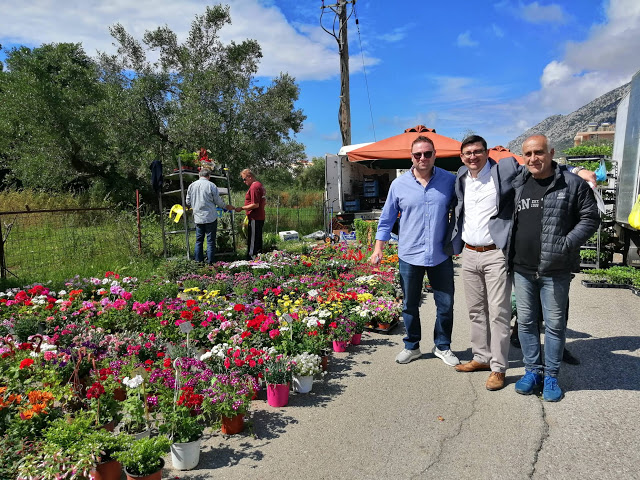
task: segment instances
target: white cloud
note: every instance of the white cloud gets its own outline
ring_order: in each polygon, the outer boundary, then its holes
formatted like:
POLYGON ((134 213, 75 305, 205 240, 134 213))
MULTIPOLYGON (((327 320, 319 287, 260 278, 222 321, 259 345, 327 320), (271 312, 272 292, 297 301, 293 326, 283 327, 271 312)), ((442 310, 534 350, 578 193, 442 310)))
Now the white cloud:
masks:
POLYGON ((458 35, 456 42, 457 47, 474 47, 478 46, 478 42, 471 39, 471 32, 468 30, 458 35))
MULTIPOLYGON (((114 52, 113 40, 109 34, 108 27, 119 21, 136 39, 140 39, 145 31, 167 24, 177 35, 179 41, 183 41, 196 14, 204 14, 205 4, 199 0, 182 0, 178 2, 166 0, 111 0, 107 2, 74 0, 54 2, 47 0, 0 0, 0 40, 3 44, 14 43, 32 46, 55 42, 81 42, 88 55, 95 55, 96 51, 114 52)), ((262 48, 263 57, 260 63, 259 75, 274 76, 285 70, 298 80, 331 78, 339 74, 339 62, 335 41, 316 24, 299 24, 289 23, 279 8, 269 3, 258 0, 228 0, 232 23, 223 28, 220 35, 224 43, 233 40, 237 42, 249 38, 257 40, 262 48)), ((379 60, 367 57, 364 63, 375 64, 379 60)), ((353 71, 361 70, 361 65, 354 64, 353 71)))
POLYGON ((391 32, 385 33, 377 36, 377 40, 389 43, 395 43, 400 41, 404 39, 407 35, 409 30, 413 28, 413 24, 409 24, 401 27, 397 27, 391 30, 391 32))
POLYGON ((536 0, 528 5, 524 4, 519 5, 518 13, 521 18, 528 22, 536 24, 547 23, 552 23, 563 24, 567 22, 567 17, 562 7, 557 4, 552 4, 544 6, 539 4, 536 0))
POLYGON ((491 27, 493 32, 496 37, 503 38, 504 36, 505 35, 503 30, 497 25, 493 23, 492 22, 491 27))

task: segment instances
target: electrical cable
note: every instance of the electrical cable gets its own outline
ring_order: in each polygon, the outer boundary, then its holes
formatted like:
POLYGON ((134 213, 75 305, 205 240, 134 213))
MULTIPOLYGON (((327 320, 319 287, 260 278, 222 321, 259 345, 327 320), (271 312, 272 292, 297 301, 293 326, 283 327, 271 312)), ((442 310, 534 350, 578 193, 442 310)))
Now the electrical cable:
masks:
POLYGON ((353 11, 355 14, 355 21, 357 29, 358 36, 362 62, 368 101, 373 133, 374 141, 377 141, 376 137, 374 120, 373 116, 372 109, 370 94, 368 85, 368 81, 363 52, 360 32, 359 25, 359 20, 357 14, 355 11, 355 2, 354 0, 353 11))

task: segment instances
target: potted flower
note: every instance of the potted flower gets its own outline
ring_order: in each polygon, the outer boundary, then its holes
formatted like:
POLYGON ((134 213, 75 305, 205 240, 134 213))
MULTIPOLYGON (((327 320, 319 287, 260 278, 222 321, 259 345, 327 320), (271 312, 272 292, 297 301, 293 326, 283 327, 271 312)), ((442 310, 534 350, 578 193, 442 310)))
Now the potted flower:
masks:
POLYGON ((293 368, 293 390, 299 393, 307 393, 311 391, 313 382, 313 376, 321 371, 321 358, 319 355, 311 354, 307 352, 303 352, 293 358, 294 367, 293 368))
POLYGON ((171 442, 164 434, 156 437, 148 437, 133 441, 129 448, 114 453, 113 455, 123 466, 128 480, 160 480, 164 463, 163 457, 170 449, 171 442))
POLYGON ((341 315, 339 315, 336 319, 328 324, 328 333, 333 342, 333 350, 336 352, 345 352, 349 341, 351 340, 355 331, 355 322, 349 318, 341 315))
POLYGON ((143 376, 139 374, 131 378, 125 377, 121 383, 126 386, 128 390, 125 400, 122 403, 124 414, 124 423, 123 430, 138 439, 144 436, 149 436, 149 418, 148 403, 142 399, 146 399, 145 382, 143 376))
POLYGON ((168 435, 172 442, 171 451, 173 467, 179 470, 189 470, 195 468, 199 462, 201 437, 205 427, 201 422, 203 395, 195 393, 193 387, 184 386, 180 390, 180 395, 177 401, 173 402, 173 391, 169 390, 170 398, 165 395, 160 404, 160 408, 163 415, 163 423, 159 425, 159 432, 168 435))
POLYGON ((212 414, 220 419, 222 433, 230 435, 238 433, 242 431, 244 427, 244 415, 248 412, 251 400, 253 389, 250 378, 235 371, 231 371, 227 374, 220 374, 213 376, 210 387, 204 389, 205 400, 203 403, 203 412, 212 414))
POLYGON ((289 397, 289 384, 292 379, 292 367, 291 363, 287 357, 282 355, 273 355, 267 357, 264 363, 265 368, 264 373, 264 378, 267 385, 267 401, 270 406, 278 407, 287 406, 289 397))
POLYGON ((115 435, 102 429, 90 433, 88 437, 88 441, 94 443, 99 449, 98 462, 91 474, 91 480, 120 480, 122 471, 122 464, 113 456, 118 452, 124 451, 130 447, 133 438, 128 435, 124 434, 115 435))

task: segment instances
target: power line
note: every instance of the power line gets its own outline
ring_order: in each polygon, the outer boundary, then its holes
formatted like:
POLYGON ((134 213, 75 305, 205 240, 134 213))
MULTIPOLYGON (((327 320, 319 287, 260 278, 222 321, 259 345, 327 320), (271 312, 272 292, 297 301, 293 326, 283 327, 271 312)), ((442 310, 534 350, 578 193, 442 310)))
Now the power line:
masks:
POLYGON ((363 51, 362 47, 360 31, 359 26, 359 21, 356 10, 354 1, 353 12, 355 16, 355 21, 357 29, 363 69, 369 107, 372 126, 374 141, 378 141, 377 140, 375 132, 375 127, 373 115, 372 110, 370 94, 368 84, 367 74, 365 64, 363 51))

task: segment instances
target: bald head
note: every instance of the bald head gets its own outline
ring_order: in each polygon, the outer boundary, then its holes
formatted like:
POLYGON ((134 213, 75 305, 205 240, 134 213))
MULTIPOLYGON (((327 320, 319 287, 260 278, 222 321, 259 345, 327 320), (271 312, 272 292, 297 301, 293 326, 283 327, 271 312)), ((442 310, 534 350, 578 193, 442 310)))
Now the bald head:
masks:
POLYGON ((553 174, 553 167, 552 162, 554 154, 554 149, 549 147, 549 142, 547 137, 543 135, 532 135, 523 142, 522 151, 526 166, 534 178, 539 179, 547 178, 553 174))

